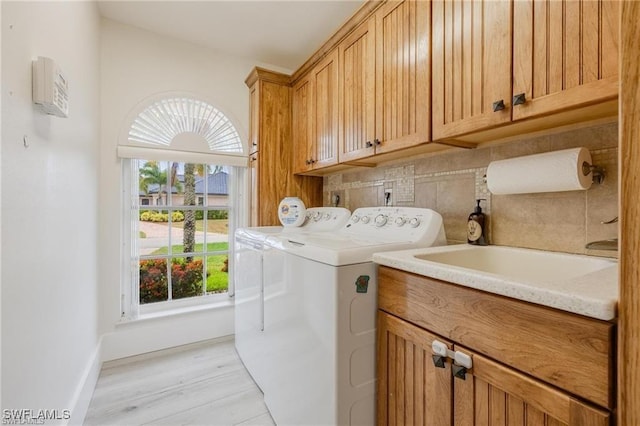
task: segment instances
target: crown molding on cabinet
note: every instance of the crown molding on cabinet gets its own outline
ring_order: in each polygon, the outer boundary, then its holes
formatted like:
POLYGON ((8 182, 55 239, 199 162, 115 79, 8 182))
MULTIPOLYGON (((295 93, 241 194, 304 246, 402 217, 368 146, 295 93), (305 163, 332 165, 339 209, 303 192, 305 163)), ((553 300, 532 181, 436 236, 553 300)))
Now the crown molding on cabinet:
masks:
POLYGON ((360 24, 372 15, 385 1, 375 0, 371 0, 364 3, 337 31, 299 68, 291 75, 291 85, 293 85, 331 51, 350 33, 360 24))

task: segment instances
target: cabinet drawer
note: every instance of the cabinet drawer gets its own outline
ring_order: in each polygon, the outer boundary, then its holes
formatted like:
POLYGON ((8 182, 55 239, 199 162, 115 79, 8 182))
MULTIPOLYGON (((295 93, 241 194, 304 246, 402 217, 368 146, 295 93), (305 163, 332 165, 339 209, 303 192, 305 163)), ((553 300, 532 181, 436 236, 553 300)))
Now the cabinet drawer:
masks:
POLYGON ((614 394, 614 350, 615 324, 588 318, 541 306, 508 298, 381 266, 379 270, 379 308, 485 355, 604 407, 613 408, 614 394))

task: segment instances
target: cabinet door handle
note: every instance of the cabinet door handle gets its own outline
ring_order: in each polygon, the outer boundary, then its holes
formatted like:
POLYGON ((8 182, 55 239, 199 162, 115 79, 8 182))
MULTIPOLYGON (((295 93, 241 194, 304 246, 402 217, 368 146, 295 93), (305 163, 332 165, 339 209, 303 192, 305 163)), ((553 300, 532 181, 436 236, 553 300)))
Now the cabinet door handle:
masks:
POLYGON ((312 162, 308 159, 305 161, 306 165, 310 165, 311 163, 312 162))
POLYGON ((373 143, 371 141, 367 141, 365 145, 368 149, 369 148, 373 147, 373 143))
POLYGON ((452 367, 452 373, 455 378, 460 378, 458 379, 466 380, 466 375, 467 371, 468 371, 466 367, 453 364, 452 367))
POLYGON ((439 355, 434 355, 436 354, 432 355, 432 359, 435 367, 440 368, 445 368, 445 363, 446 357, 439 355))
POLYGON ((512 104, 515 106, 516 105, 520 105, 525 103, 526 101, 525 93, 520 93, 513 96, 513 100, 512 104))
POLYGON ((253 146, 257 146, 257 143, 255 142, 252 143, 253 146))
POLYGON ((504 100, 500 99, 502 100, 495 101, 493 104, 493 111, 495 112, 500 111, 505 109, 505 107, 504 100))
POLYGON ((257 159, 254 155, 252 158, 251 156, 251 161, 256 161, 257 159))
POLYGON ((380 140, 376 138, 375 140, 374 138, 374 144, 378 146, 381 145, 381 141, 380 140))
POLYGON ((310 160, 310 164, 312 164, 316 163, 316 160, 312 159, 310 160))

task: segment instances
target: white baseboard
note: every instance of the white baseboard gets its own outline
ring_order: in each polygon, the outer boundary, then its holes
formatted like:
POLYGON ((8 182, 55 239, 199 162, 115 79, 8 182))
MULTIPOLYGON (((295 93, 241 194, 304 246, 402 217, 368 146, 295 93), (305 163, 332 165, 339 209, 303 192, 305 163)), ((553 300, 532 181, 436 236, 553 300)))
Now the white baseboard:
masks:
POLYGON ((70 425, 82 425, 92 398, 102 366, 102 338, 100 338, 93 353, 91 358, 86 366, 83 374, 74 394, 70 405, 71 409, 71 417, 67 424, 70 425))

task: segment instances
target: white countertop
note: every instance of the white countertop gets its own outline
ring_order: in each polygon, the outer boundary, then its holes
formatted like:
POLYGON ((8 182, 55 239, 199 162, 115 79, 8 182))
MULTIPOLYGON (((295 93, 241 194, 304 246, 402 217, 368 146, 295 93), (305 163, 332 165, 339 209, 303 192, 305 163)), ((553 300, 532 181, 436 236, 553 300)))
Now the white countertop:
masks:
MULTIPOLYGON (((544 258, 549 257, 558 265, 580 262, 593 263, 598 265, 583 273, 575 272, 562 276, 553 272, 547 274, 555 278, 534 277, 526 278, 513 278, 508 271, 504 273, 494 273, 427 260, 419 259, 414 256, 458 252, 470 255, 469 250, 485 250, 486 246, 456 245, 377 253, 373 255, 373 261, 381 265, 457 284, 476 289, 554 308, 602 320, 611 320, 617 317, 618 287, 618 262, 614 259, 495 246, 487 246, 492 252, 494 257, 504 256, 507 263, 511 252, 521 257, 531 255, 542 259, 540 265, 528 264, 529 267, 545 269, 544 258)), ((509 270, 509 265, 504 266, 509 270)))

